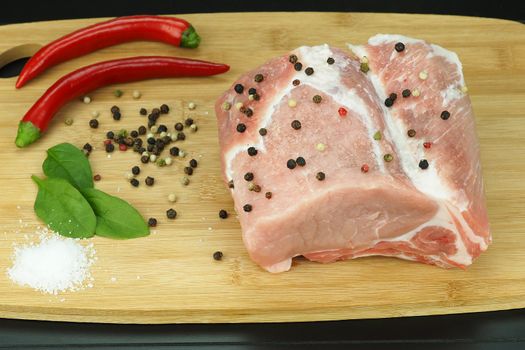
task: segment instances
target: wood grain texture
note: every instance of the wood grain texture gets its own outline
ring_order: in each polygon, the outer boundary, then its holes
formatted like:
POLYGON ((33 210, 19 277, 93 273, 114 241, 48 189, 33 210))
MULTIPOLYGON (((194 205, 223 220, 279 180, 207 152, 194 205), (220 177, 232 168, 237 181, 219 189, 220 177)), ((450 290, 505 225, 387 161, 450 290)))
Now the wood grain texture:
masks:
MULTIPOLYGON (((0 80, 0 146, 2 150, 0 173, 1 196, 0 201, 0 317, 55 320, 137 323, 306 321, 457 313, 525 307, 525 187, 523 162, 525 127, 525 26, 505 20, 427 15, 333 13, 185 14, 204 39, 196 51, 174 48, 158 43, 129 43, 97 52, 54 67, 19 91, 14 88, 15 78, 0 80), (461 58, 475 113, 481 145, 481 155, 494 243, 468 270, 448 270, 390 258, 374 257, 323 265, 298 259, 290 272, 274 275, 263 271, 250 261, 242 244, 240 228, 233 214, 228 220, 219 220, 218 211, 223 208, 233 212, 232 200, 221 179, 213 104, 217 96, 245 71, 298 46, 325 43, 344 48, 346 43, 363 43, 375 33, 397 33, 424 39, 456 51, 461 58), (30 174, 41 174, 41 164, 47 148, 64 140, 79 145, 90 142, 97 147, 90 158, 95 174, 100 173, 103 179, 96 187, 128 200, 145 215, 159 217, 159 228, 148 238, 125 241, 94 238, 98 259, 93 268, 94 288, 52 297, 13 284, 4 272, 11 265, 12 242, 24 242, 24 234, 33 232, 39 223, 32 210, 36 189, 30 179, 30 174), (93 102, 87 105, 74 100, 58 114, 49 131, 40 141, 26 149, 16 149, 14 142, 18 120, 38 97, 60 76, 78 67, 102 60, 142 54, 176 55, 229 63, 232 68, 229 73, 212 78, 155 80, 99 89, 91 95, 93 102), (162 103, 170 104, 172 112, 159 120, 169 126, 191 115, 200 127, 198 133, 189 135, 183 146, 191 155, 169 167, 142 166, 141 181, 149 174, 158 180, 154 188, 131 188, 123 174, 139 161, 133 152, 117 152, 108 160, 101 146, 106 130, 137 127, 144 119, 137 114, 140 107, 153 108, 162 103), (188 188, 179 184, 183 166, 192 156, 201 161, 188 188), (179 213, 177 220, 168 223, 164 213, 171 205, 166 198, 169 192, 176 192, 180 199, 173 205, 179 213), (96 132, 87 127, 92 110, 100 111, 100 127, 96 132), (109 109, 114 103, 121 107, 123 118, 119 123, 111 119, 109 109), (224 261, 216 262, 211 258, 216 249, 225 253, 224 261), (111 93, 117 87, 126 93, 118 101, 111 93), (133 89, 143 92, 140 100, 131 99, 133 89), (197 102, 197 109, 190 112, 186 106, 189 101, 197 102), (63 124, 65 117, 75 118, 70 128, 63 124)), ((0 27, 0 63, 16 58, 17 51, 4 52, 19 45, 42 44, 98 19, 19 24, 0 27)))

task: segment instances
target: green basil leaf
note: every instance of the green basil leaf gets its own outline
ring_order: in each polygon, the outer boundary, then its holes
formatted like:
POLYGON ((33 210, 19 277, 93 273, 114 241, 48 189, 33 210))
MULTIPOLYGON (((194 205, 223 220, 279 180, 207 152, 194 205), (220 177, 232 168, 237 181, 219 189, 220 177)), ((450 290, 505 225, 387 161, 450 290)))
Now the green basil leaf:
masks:
POLYGON ((39 189, 34 205, 34 209, 37 216, 42 220, 54 231, 64 236, 75 238, 87 238, 91 237, 95 234, 96 220, 95 215, 88 202, 77 189, 64 179, 56 178, 41 179, 33 175, 32 178, 37 185, 39 189))
POLYGON ((93 188, 93 177, 91 168, 88 160, 82 151, 73 145, 68 143, 61 143, 47 150, 47 157, 42 166, 44 173, 51 178, 61 178, 66 180, 78 189, 89 188, 93 188))
POLYGON ((96 189, 84 188, 82 193, 91 206, 97 218, 96 231, 96 235, 116 239, 126 239, 142 237, 149 235, 149 228, 144 219, 136 209, 127 202, 119 198, 110 195, 96 189))

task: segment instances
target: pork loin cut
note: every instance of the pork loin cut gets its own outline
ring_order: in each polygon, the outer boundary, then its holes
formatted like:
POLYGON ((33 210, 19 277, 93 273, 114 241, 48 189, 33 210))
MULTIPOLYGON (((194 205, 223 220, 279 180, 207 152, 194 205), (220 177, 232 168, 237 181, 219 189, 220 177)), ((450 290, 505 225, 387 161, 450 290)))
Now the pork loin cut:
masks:
POLYGON ((373 255, 391 256, 446 267, 466 267, 486 249, 491 240, 488 223, 473 112, 464 81, 461 64, 455 54, 435 45, 399 35, 376 35, 365 46, 352 46, 349 53, 325 45, 299 48, 287 55, 275 58, 239 78, 219 99, 216 104, 224 179, 229 182, 242 229, 244 243, 252 259, 271 273, 289 270, 293 256, 303 255, 311 261, 327 262, 373 255))

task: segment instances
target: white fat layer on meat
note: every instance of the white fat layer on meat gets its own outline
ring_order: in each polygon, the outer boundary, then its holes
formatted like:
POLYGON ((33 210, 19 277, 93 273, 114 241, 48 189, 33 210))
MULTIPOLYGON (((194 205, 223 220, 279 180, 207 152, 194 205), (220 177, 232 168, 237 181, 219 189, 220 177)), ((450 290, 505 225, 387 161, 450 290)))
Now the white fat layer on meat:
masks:
MULTIPOLYGON (((304 74, 304 72, 297 72, 290 80, 301 79, 301 85, 308 85, 326 95, 331 97, 334 101, 350 110, 358 115, 360 119, 366 127, 373 149, 378 168, 384 174, 385 168, 381 150, 377 142, 373 142, 373 136, 377 128, 373 124, 368 110, 364 101, 359 97, 354 89, 349 89, 342 84, 340 72, 351 62, 346 61, 336 60, 336 64, 330 65, 326 64, 327 58, 333 55, 328 44, 311 47, 303 46, 295 50, 304 68, 309 67, 313 67, 316 73, 309 76, 304 74)), ((277 93, 269 104, 267 109, 259 124, 259 128, 267 127, 271 122, 274 114, 283 99, 290 94, 295 87, 290 83, 283 89, 277 93)), ((231 167, 233 161, 238 154, 244 151, 248 144, 233 147, 226 153, 226 174, 229 180, 232 178, 234 173, 231 167)), ((256 147, 259 152, 266 152, 263 136, 258 136, 257 142, 249 145, 256 147)))
POLYGON ((387 43, 392 43, 401 42, 405 44, 418 43, 424 43, 424 41, 420 39, 417 39, 397 34, 377 34, 368 39, 368 44, 376 46, 379 45, 387 43))
POLYGON ((463 93, 458 89, 460 88, 456 85, 452 84, 453 85, 449 85, 446 89, 441 91, 440 93, 443 100, 443 105, 446 109, 453 101, 460 99, 463 95, 463 93))

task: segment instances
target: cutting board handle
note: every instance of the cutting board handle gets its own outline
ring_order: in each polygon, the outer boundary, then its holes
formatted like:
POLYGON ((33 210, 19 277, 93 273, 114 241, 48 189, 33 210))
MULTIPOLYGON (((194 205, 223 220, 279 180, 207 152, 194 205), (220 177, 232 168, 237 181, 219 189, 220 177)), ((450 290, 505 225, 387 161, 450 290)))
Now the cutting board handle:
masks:
POLYGON ((38 44, 23 44, 18 46, 8 49, 0 53, 0 69, 6 65, 10 63, 19 59, 31 56, 39 50, 42 46, 38 44))

